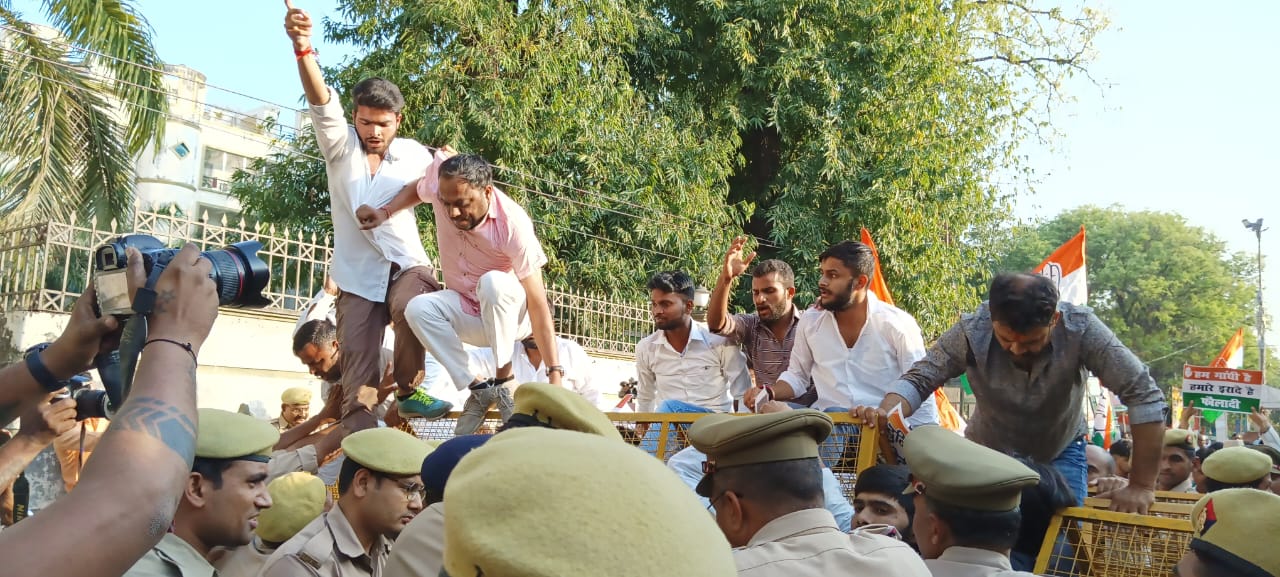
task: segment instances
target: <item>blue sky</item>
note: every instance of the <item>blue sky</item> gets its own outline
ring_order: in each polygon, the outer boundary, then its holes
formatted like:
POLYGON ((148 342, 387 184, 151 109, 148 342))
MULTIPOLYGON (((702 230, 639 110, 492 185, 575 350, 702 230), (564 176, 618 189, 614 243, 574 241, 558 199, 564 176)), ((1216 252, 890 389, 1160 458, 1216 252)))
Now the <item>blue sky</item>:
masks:
MULTIPOLYGON (((1280 84, 1274 59, 1280 55, 1280 35, 1274 34, 1274 23, 1280 20, 1280 3, 1269 0, 1232 0, 1214 3, 1149 0, 1091 0, 1089 4, 1108 14, 1113 24, 1097 41, 1098 56, 1090 71, 1102 88, 1080 76, 1063 86, 1077 101, 1061 109, 1054 120, 1062 134, 1051 149, 1035 146, 1027 148, 1041 178, 1035 194, 1019 196, 1017 215, 1023 218, 1047 217, 1080 204, 1120 204, 1131 209, 1151 209, 1178 213, 1226 241, 1233 250, 1255 252, 1256 240, 1240 219, 1264 217, 1274 228, 1263 236, 1263 254, 1280 256, 1280 190, 1270 167, 1280 166, 1280 117, 1276 105, 1280 84)), ((152 25, 161 58, 168 63, 188 65, 205 73, 210 84, 297 108, 300 92, 290 45, 282 30, 284 1, 256 0, 188 1, 136 0, 152 25)), ((1268 310, 1280 320, 1280 260, 1265 275, 1268 310)), ((335 0, 297 0, 314 18, 337 17, 335 0)), ((322 61, 334 64, 352 53, 351 48, 318 40, 322 61)), ((248 109, 257 102, 210 89, 210 103, 248 109)), ((39 11, 36 0, 15 0, 14 7, 35 17, 39 11)), ((1269 341, 1280 345, 1280 331, 1271 329, 1269 341)))

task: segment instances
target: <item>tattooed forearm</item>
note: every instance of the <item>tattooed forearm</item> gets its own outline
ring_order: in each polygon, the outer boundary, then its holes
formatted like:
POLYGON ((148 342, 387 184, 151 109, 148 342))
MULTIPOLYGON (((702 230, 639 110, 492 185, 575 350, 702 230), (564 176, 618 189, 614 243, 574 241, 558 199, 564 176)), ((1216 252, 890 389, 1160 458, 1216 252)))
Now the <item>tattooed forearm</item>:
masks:
POLYGON ((160 313, 166 312, 168 308, 176 298, 175 290, 164 290, 159 292, 154 305, 154 311, 160 313))
POLYGON ((141 432, 162 441, 189 465, 193 462, 197 427, 195 422, 172 405, 155 397, 137 397, 129 399, 121 413, 113 420, 112 427, 141 432))

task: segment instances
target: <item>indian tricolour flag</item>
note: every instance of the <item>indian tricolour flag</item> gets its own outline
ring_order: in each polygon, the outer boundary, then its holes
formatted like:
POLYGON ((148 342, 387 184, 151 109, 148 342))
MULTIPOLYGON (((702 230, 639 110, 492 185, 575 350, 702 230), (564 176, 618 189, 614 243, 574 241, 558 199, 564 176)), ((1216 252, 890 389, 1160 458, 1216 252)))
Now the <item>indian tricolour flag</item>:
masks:
POLYGON ((1057 283, 1061 300, 1078 305, 1087 304, 1086 260, 1085 256, 1086 244, 1086 228, 1082 225, 1078 234, 1056 250, 1036 268, 1034 272, 1047 276, 1057 283))
MULTIPOLYGON (((1243 368, 1244 350, 1244 329, 1240 327, 1229 340, 1210 366, 1214 367, 1238 369, 1243 368)), ((1217 411, 1203 408, 1200 413, 1204 423, 1211 423, 1215 425, 1215 436, 1220 439, 1225 439, 1227 434, 1227 424, 1225 419, 1221 419, 1222 414, 1217 411)))
POLYGON ((1240 327, 1227 343, 1218 356, 1211 365, 1213 367, 1239 369, 1243 367, 1244 352, 1244 329, 1240 327))

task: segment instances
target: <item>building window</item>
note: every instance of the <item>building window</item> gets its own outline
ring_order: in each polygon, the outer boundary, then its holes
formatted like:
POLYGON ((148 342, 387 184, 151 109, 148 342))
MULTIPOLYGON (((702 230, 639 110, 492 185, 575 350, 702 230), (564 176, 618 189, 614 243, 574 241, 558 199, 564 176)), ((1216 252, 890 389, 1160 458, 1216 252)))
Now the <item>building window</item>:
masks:
POLYGON ((252 161, 247 157, 212 148, 207 148, 205 154, 201 182, 201 187, 206 189, 219 191, 225 194, 230 192, 232 178, 237 170, 248 170, 252 161))

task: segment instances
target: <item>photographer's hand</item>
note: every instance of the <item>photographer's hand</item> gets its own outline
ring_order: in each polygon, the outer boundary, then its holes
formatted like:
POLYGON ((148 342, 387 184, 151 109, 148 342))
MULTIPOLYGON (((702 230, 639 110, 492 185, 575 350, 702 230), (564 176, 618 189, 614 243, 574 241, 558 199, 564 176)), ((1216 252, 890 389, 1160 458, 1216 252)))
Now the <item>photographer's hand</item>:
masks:
MULTIPOLYGON (((40 358, 55 378, 66 379, 87 369, 96 354, 118 348, 121 326, 118 320, 110 316, 99 318, 94 311, 97 295, 91 283, 75 302, 65 329, 58 339, 40 354, 40 358)), ((23 362, 19 362, 0 370, 0 396, 0 425, 6 424, 44 399, 47 393, 31 374, 23 362)), ((137 288, 146 284, 140 253, 130 247, 128 251, 127 280, 131 299, 137 288)))
POLYGON ((67 399, 52 402, 54 395, 50 394, 42 397, 42 401, 22 415, 22 425, 18 434, 0 448, 0 487, 8 487, 43 449, 52 443, 56 436, 75 427, 75 400, 67 399))
POLYGON ((148 340, 167 339, 190 344, 197 355, 210 330, 218 312, 218 297, 215 284, 208 278, 213 264, 201 256, 195 244, 187 244, 171 261, 156 283, 156 300, 150 319, 148 340))

